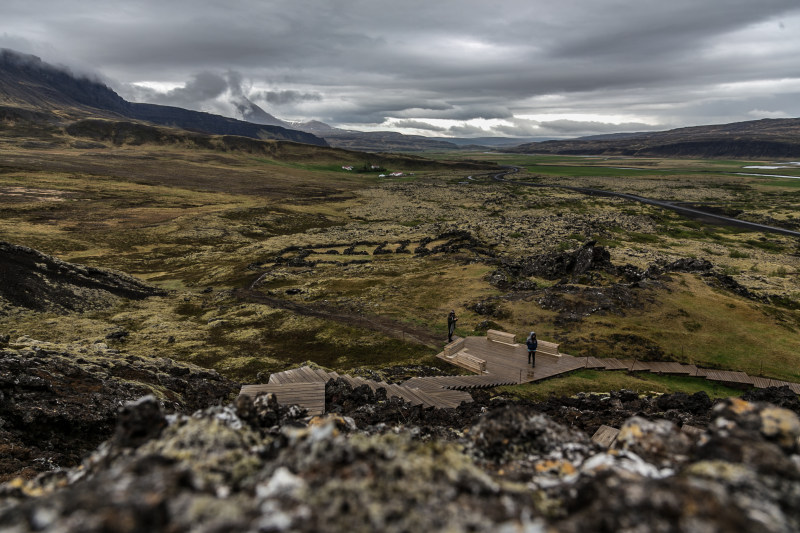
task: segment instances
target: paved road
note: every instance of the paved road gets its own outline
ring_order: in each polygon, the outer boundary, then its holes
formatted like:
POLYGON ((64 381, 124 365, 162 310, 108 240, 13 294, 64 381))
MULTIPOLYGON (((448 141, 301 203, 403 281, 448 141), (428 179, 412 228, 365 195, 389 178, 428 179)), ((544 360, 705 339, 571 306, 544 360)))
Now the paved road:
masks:
POLYGON ((506 176, 519 172, 521 167, 506 167, 505 171, 492 175, 492 179, 498 181, 534 187, 543 187, 560 188, 574 191, 593 196, 618 197, 671 210, 686 216, 712 223, 738 227, 753 231, 776 233, 800 238, 800 232, 782 228, 746 221, 676 204, 672 202, 653 199, 631 194, 583 187, 543 184, 530 182, 506 180, 506 176))

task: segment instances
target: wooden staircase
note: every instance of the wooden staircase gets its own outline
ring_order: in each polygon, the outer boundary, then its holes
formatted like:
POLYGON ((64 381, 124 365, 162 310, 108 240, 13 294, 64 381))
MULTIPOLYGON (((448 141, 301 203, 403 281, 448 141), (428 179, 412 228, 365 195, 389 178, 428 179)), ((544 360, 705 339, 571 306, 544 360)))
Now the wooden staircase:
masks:
POLYGON ((240 394, 252 396, 266 392, 273 392, 281 404, 296 404, 309 409, 309 414, 323 414, 324 407, 325 384, 331 379, 342 379, 354 388, 365 385, 374 391, 384 387, 388 398, 398 397, 414 406, 420 405, 426 408, 456 408, 463 402, 471 402, 472 398, 468 393, 437 387, 428 387, 423 389, 407 382, 402 384, 394 384, 330 372, 308 366, 271 374, 268 384, 243 386, 240 394), (320 407, 320 394, 323 402, 320 407))

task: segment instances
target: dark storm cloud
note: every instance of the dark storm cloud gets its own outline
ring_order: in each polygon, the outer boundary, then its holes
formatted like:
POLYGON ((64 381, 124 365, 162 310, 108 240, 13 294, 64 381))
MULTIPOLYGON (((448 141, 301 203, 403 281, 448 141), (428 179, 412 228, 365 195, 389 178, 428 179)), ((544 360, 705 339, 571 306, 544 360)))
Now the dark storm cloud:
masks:
POLYGON ((456 137, 473 137, 490 136, 492 135, 492 131, 479 127, 467 124, 456 126, 452 126, 447 130, 450 134, 456 137))
POLYGON ((393 127, 398 128, 416 129, 437 132, 443 132, 447 131, 447 128, 436 126, 432 124, 422 121, 416 120, 402 120, 396 121, 392 124, 393 127))
POLYGON ((117 4, 92 0, 5 0, 0 21, 0 44, 37 54, 49 62, 80 61, 115 80, 115 89, 138 99, 231 112, 224 99, 243 96, 299 119, 318 118, 336 123, 379 124, 385 121, 503 119, 506 123, 478 127, 480 134, 511 131, 522 126, 516 118, 527 115, 624 114, 668 126, 688 124, 700 120, 746 120, 754 111, 800 116, 800 89, 784 83, 770 86, 770 80, 800 79, 796 59, 800 53, 800 4, 795 0, 671 0, 571 0, 557 3, 541 0, 507 0, 499 4, 475 0, 404 1, 344 0, 325 2, 313 0, 236 0, 224 3, 209 0, 133 1, 117 4), (728 92, 728 85, 746 82, 762 85, 728 92), (166 92, 152 81, 176 87, 166 92))
POLYGON ((226 114, 228 106, 218 106, 216 99, 227 93, 232 98, 236 96, 243 96, 240 84, 230 82, 230 78, 212 72, 202 72, 194 75, 182 86, 167 90, 161 90, 144 85, 127 84, 116 88, 120 95, 129 100, 207 111, 226 114))
POLYGON ((229 87, 228 81, 225 77, 209 72, 202 72, 195 75, 182 87, 176 88, 163 93, 158 93, 156 104, 157 103, 179 106, 208 100, 216 98, 224 93, 229 87))
POLYGON ((273 105, 279 106, 301 102, 322 101, 322 95, 315 92, 310 93, 293 90, 282 90, 278 91, 260 91, 250 94, 250 99, 255 100, 261 100, 273 105))

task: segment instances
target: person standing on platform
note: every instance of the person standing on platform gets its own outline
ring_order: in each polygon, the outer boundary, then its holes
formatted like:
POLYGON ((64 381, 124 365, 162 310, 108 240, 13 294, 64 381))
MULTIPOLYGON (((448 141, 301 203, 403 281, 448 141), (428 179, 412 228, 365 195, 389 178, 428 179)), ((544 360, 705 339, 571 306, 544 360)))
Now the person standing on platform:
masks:
POLYGON ((448 316, 448 343, 453 342, 453 336, 455 332, 455 326, 458 319, 455 314, 455 310, 451 310, 448 316))
POLYGON ((528 362, 535 368, 535 361, 536 351, 538 347, 538 343, 535 332, 530 332, 530 333, 526 341, 526 343, 528 350, 528 362))

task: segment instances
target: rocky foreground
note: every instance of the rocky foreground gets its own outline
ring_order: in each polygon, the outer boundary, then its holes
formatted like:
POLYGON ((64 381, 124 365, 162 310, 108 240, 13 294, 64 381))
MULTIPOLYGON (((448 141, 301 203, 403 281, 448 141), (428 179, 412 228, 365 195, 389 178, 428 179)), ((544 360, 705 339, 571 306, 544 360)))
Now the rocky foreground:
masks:
MULTIPOLYGON (((17 476, 27 478, 62 467, 78 466, 83 458, 113 434, 120 407, 128 402, 150 394, 158 395, 162 406, 174 413, 190 413, 229 398, 238 391, 239 385, 212 371, 162 357, 145 358, 123 354, 100 341, 89 344, 55 344, 24 337, 12 340, 0 337, 0 482, 17 476)), ((109 337, 120 333, 114 330, 109 337)))
POLYGON ((450 410, 426 410, 333 380, 326 387, 327 416, 308 420, 300 408, 279 406, 271 394, 204 409, 191 414, 166 414, 160 402, 150 396, 125 404, 113 434, 76 468, 51 471, 27 481, 18 478, 1 486, 0 530, 17 532, 260 531, 754 531, 784 532, 800 530, 800 424, 797 397, 782 389, 759 391, 760 398, 773 400, 785 406, 733 398, 713 404, 704 394, 642 398, 632 393, 590 395, 533 406, 480 395, 475 403, 450 410), (623 422, 617 441, 608 449, 595 445, 581 428, 636 413, 623 422))

